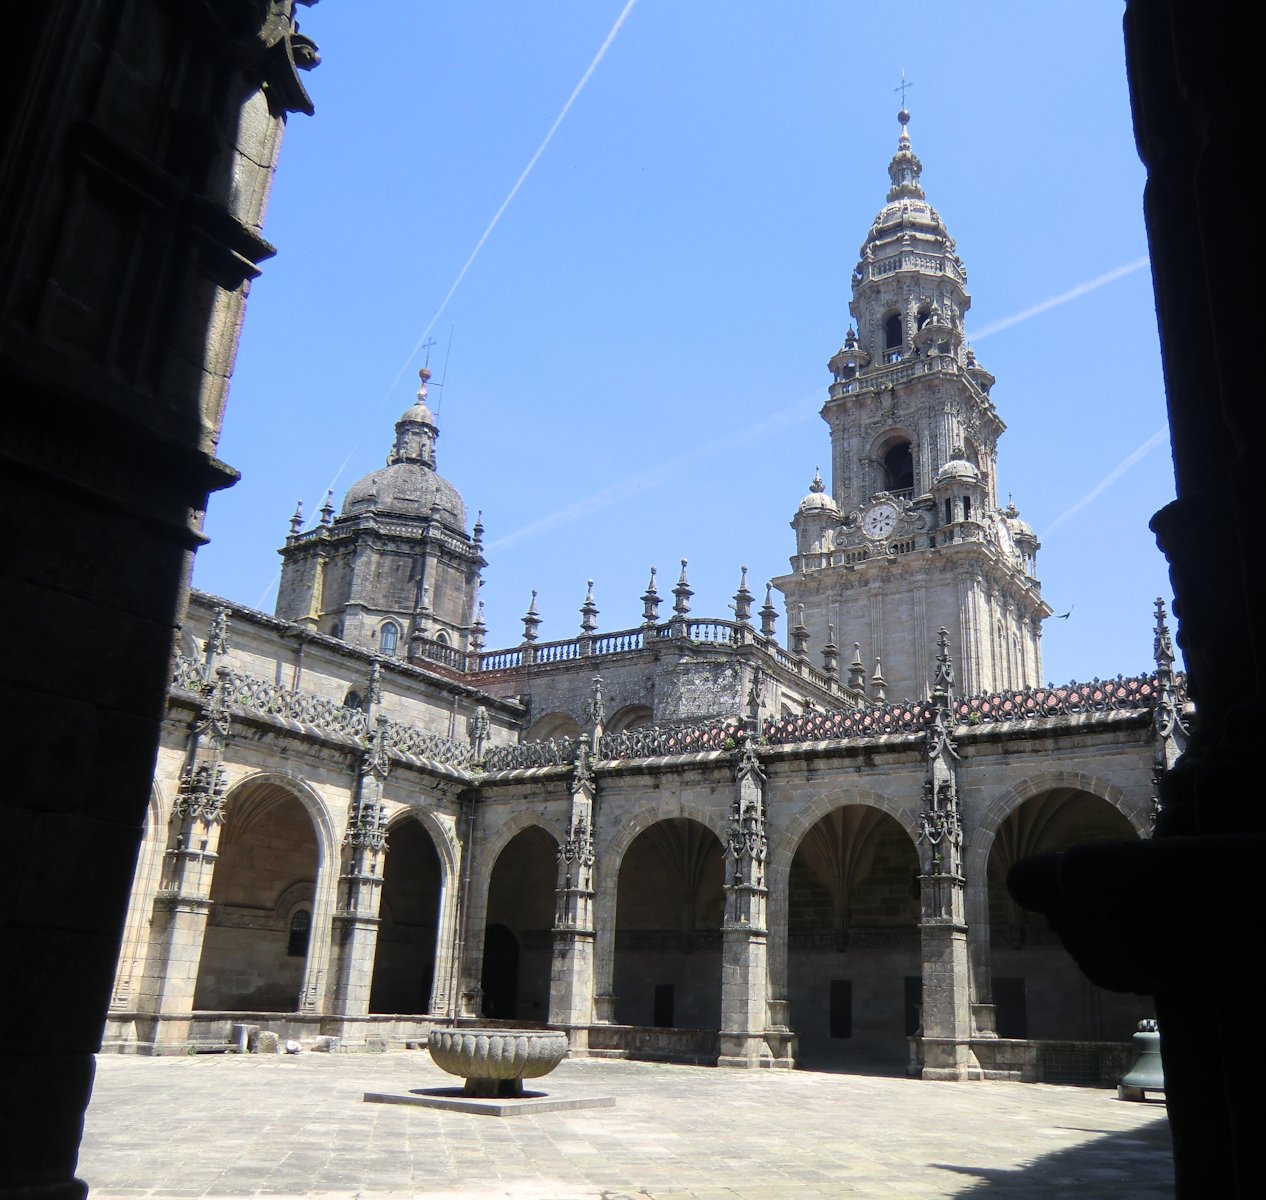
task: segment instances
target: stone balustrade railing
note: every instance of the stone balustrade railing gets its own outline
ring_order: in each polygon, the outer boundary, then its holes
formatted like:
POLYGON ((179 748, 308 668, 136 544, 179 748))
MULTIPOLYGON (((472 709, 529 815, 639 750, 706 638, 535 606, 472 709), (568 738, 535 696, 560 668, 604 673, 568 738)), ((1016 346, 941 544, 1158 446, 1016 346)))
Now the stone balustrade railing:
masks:
POLYGON ((568 765, 575 759, 577 740, 568 736, 562 738, 493 747, 486 752, 483 766, 489 771, 568 765))
POLYGON ((224 698, 230 704, 253 711, 294 721, 321 731, 358 739, 366 737, 370 730, 368 719, 363 712, 314 694, 292 690, 272 681, 222 667, 218 673, 224 682, 224 698))
POLYGON ((379 723, 383 743, 387 749, 414 757, 464 768, 471 763, 472 751, 468 743, 454 741, 437 734, 421 730, 398 722, 383 718, 379 723))
POLYGON ((550 642, 540 642, 475 654, 424 638, 414 641, 414 658, 433 662, 471 675, 514 669, 534 664, 560 663, 638 652, 666 640, 677 638, 704 645, 751 645, 767 655, 780 666, 824 691, 846 701, 852 694, 840 681, 817 668, 806 658, 799 658, 777 644, 773 639, 762 636, 749 624, 730 620, 707 618, 678 618, 664 623, 550 642))
POLYGON ((649 725, 602 736, 599 741, 598 758, 605 760, 619 760, 667 756, 737 748, 741 743, 744 735, 741 726, 732 721, 722 722, 713 721, 689 726, 664 727, 649 725))
MULTIPOLYGON (((472 757, 471 746, 382 717, 375 728, 364 712, 316 695, 287 688, 273 681, 221 666, 216 675, 222 684, 224 702, 232 706, 356 742, 367 748, 371 732, 378 730, 386 748, 405 755, 466 768, 472 757)), ((203 680, 203 664, 177 655, 172 674, 172 687, 185 691, 200 692, 203 680)))

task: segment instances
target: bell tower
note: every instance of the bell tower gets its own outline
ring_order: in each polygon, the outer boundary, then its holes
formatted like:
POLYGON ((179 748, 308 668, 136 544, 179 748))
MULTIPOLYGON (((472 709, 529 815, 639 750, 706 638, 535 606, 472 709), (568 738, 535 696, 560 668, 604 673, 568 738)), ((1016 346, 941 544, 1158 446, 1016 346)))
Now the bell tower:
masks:
POLYGON ((1040 623, 1049 614, 1036 577, 1037 540, 1013 506, 998 508, 997 443, 1005 428, 990 396, 994 381, 964 342, 964 317, 970 307, 966 269, 940 215, 927 201, 907 128, 911 115, 903 107, 885 204, 870 227, 853 273, 850 312, 856 323, 828 365, 833 379, 821 413, 831 434, 831 504, 819 479, 791 522, 798 539, 790 573, 775 580, 792 613, 803 609, 811 650, 822 648, 832 625, 841 644, 858 642, 869 661, 880 660, 893 699, 925 696, 935 631, 944 625, 961 663, 965 692, 1031 686, 1041 682, 1040 623))

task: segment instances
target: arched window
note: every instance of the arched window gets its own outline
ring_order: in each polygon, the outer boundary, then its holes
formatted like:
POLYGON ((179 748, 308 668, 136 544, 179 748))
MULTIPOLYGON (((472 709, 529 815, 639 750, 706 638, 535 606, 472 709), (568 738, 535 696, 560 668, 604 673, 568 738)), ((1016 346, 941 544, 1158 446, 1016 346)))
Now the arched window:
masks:
POLYGON ((931 310, 929 305, 923 304, 919 309, 916 316, 916 325, 918 329, 922 329, 931 319, 931 310))
POLYGON ((391 622, 386 622, 381 629, 380 644, 381 654, 388 656, 394 656, 397 652, 399 636, 399 627, 391 622))
POLYGON ((346 708, 359 711, 363 710, 363 696, 354 688, 348 691, 344 699, 343 704, 346 708))
POLYGON ((287 956, 292 957, 306 957, 309 941, 311 922, 311 915, 309 910, 305 908, 299 908, 293 913, 289 925, 287 956))
POLYGON ((885 348, 889 350, 900 349, 904 341, 901 314, 893 313, 884 319, 885 343, 885 348))
POLYGON ((913 462, 910 442, 900 442, 889 449, 885 454, 883 460, 886 490, 894 493, 913 489, 913 462))
POLYGON ((450 645, 450 640, 446 631, 441 630, 436 633, 435 640, 438 644, 445 645, 450 645))

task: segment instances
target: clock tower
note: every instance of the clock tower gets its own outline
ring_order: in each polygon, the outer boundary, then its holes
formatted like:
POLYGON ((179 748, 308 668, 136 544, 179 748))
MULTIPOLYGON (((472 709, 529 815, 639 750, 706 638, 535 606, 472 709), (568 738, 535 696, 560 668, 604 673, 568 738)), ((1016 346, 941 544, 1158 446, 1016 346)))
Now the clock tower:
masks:
POLYGON ((791 624, 801 618, 810 635, 810 652, 821 650, 831 635, 846 650, 858 642, 869 675, 872 665, 894 700, 926 695, 938 628, 945 626, 960 666, 960 685, 966 693, 1024 687, 1041 683, 1040 624, 1051 611, 1042 599, 1036 573, 1037 540, 1014 506, 998 507, 997 441, 1005 428, 990 396, 994 380, 963 341, 963 321, 970 306, 965 267, 940 216, 926 199, 903 108, 898 149, 889 166, 891 186, 860 250, 852 281, 851 313, 856 323, 828 364, 833 378, 822 414, 831 431, 831 490, 817 477, 792 521, 797 540, 790 573, 773 581, 785 596, 791 624))

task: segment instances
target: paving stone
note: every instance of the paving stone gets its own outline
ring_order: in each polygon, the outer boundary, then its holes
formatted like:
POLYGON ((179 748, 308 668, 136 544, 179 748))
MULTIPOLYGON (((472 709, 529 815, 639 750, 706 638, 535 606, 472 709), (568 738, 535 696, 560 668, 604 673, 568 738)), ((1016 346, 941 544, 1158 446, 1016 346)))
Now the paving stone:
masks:
POLYGON ((200 1196, 215 1200, 257 1195, 348 1199, 389 1193, 399 1200, 757 1200, 800 1200, 852 1196, 910 1200, 951 1195, 1038 1200, 1173 1196, 1170 1136, 1162 1105, 1118 1102, 1113 1091, 1008 1083, 935 1084, 898 1078, 806 1072, 749 1072, 590 1060, 565 1061, 548 1080, 551 1095, 612 1094, 616 1108, 521 1116, 510 1122, 457 1113, 363 1103, 363 1093, 443 1085, 450 1079, 413 1053, 374 1054, 148 1059, 106 1055, 100 1059, 78 1167, 95 1200, 200 1196))

